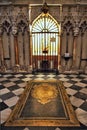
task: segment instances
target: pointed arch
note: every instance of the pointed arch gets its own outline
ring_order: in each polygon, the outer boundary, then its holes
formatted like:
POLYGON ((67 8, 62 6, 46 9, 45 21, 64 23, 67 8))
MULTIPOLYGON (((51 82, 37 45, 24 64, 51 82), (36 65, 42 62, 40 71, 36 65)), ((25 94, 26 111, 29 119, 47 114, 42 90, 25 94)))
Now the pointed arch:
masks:
POLYGON ((48 13, 46 14, 43 13, 41 14, 33 21, 32 26, 32 32, 46 32, 44 31, 49 32, 60 32, 60 26, 54 18, 48 13), (44 29, 45 27, 45 31, 44 29))
MULTIPOLYGON (((37 64, 35 65, 38 69, 42 63, 40 63, 44 60, 50 62, 45 64, 49 64, 45 67, 50 68, 48 67, 54 68, 58 68, 58 66, 60 59, 59 57, 60 53, 60 25, 49 13, 43 14, 45 13, 42 13, 33 21, 32 26, 31 32, 32 34, 32 50, 33 62, 36 62, 33 64, 37 64), (50 67, 49 65, 50 63, 50 67)), ((43 64, 42 66, 44 66, 43 64)))

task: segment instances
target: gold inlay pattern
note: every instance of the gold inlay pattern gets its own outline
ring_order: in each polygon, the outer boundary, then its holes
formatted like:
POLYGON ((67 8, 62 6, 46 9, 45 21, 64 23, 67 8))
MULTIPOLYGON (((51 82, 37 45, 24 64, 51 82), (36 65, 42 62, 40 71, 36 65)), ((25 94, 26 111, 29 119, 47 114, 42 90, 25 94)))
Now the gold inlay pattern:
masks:
POLYGON ((53 99, 57 97, 58 93, 58 92, 57 88, 53 85, 46 83, 42 83, 38 85, 35 85, 33 89, 31 94, 33 98, 38 99, 36 100, 42 104, 45 104, 49 102, 53 99))

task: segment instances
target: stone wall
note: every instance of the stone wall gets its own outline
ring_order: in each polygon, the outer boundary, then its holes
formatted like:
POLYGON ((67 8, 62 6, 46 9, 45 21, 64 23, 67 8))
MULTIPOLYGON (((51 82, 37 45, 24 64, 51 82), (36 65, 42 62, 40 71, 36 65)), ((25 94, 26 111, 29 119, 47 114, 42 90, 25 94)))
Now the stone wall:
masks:
MULTIPOLYGON (((12 3, 14 4, 10 3, 10 7, 5 0, 5 4, 1 3, 0 8, 0 66, 6 65, 6 68, 13 68, 13 67, 18 64, 22 66, 21 67, 25 66, 29 66, 31 61, 30 60, 31 56, 30 55, 30 32, 29 25, 32 25, 33 20, 40 14, 41 14, 41 9, 42 5, 41 1, 37 1, 37 2, 33 0, 32 2, 26 0, 25 3, 21 0, 20 2, 20 0, 17 2, 16 0, 12 3)), ((59 24, 61 24, 60 46, 60 54, 61 66, 65 69, 67 65, 67 70, 80 69, 84 70, 86 68, 87 64, 87 3, 84 4, 85 1, 77 0, 72 0, 71 3, 68 0, 66 3, 62 0, 63 1, 59 0, 59 4, 56 0, 52 5, 52 1, 48 0, 47 1, 49 9, 49 13, 54 17, 59 24), (69 59, 66 64, 66 61, 63 54, 68 53, 70 54, 70 59, 69 59)))

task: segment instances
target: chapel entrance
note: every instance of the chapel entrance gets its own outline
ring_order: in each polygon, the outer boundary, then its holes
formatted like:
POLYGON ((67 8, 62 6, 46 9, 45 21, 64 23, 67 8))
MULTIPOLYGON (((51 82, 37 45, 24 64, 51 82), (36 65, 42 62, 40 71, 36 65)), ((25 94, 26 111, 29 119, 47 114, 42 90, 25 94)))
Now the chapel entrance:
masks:
POLYGON ((40 71, 50 71, 57 70, 58 68, 59 62, 60 58, 59 60, 60 46, 60 35, 59 37, 60 30, 60 26, 54 18, 48 13, 44 14, 45 13, 41 13, 33 22, 32 27, 32 59, 33 69, 40 71))

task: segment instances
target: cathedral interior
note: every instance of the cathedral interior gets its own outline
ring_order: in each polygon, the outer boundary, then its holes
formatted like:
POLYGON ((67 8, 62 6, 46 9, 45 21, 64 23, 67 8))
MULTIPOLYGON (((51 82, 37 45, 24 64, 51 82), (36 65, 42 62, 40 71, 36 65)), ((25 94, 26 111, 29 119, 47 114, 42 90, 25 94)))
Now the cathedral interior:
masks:
POLYGON ((80 130, 87 129, 87 0, 29 0, 0 0, 0 91, 1 97, 0 97, 1 127, 2 130, 61 130, 80 130), (58 80, 62 81, 73 108, 75 112, 77 120, 79 121, 80 125, 79 127, 64 127, 64 125, 59 126, 52 127, 54 126, 45 126, 41 127, 36 126, 30 127, 32 126, 24 126, 8 127, 4 125, 5 123, 19 99, 21 95, 25 89, 27 82, 34 79, 42 81, 43 80, 58 80))

